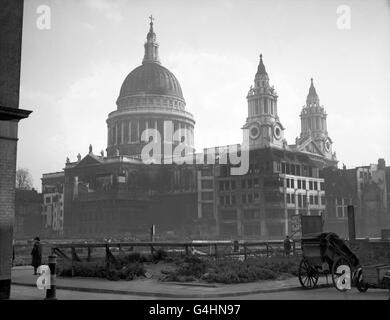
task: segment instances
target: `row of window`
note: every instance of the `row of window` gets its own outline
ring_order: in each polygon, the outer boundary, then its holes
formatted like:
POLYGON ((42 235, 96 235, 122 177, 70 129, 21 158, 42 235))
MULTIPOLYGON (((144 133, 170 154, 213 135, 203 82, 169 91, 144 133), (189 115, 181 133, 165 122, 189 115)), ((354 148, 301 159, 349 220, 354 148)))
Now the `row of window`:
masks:
MULTIPOLYGON (((247 204, 252 203, 259 200, 260 198, 260 194, 257 192, 253 192, 255 193, 246 193, 241 195, 241 201, 243 204, 247 204)), ((236 196, 233 194, 229 194, 231 195, 224 195, 219 197, 219 201, 220 205, 235 205, 236 203, 236 196)))
POLYGON ((249 116, 264 114, 269 114, 273 115, 274 113, 274 108, 276 112, 275 102, 271 99, 264 97, 263 99, 259 98, 252 100, 249 101, 249 116))
POLYGON ((313 195, 309 195, 309 197, 306 196, 308 195, 302 194, 298 194, 296 198, 295 194, 289 194, 289 193, 285 196, 287 196, 287 203, 290 204, 295 204, 297 198, 298 203, 298 207, 306 207, 307 204, 313 205, 317 205, 322 204, 320 205, 325 205, 325 197, 323 196, 313 195))
POLYGON ((182 109, 186 106, 185 105, 184 103, 175 99, 162 98, 158 97, 140 97, 136 98, 131 98, 127 99, 128 106, 133 106, 156 105, 161 105, 175 107, 182 109))
POLYGON ((286 180, 286 187, 295 189, 294 188, 306 190, 307 185, 308 187, 308 189, 311 190, 318 190, 325 191, 324 182, 313 181, 309 180, 307 184, 307 182, 306 180, 298 179, 297 180, 288 178, 286 180))
POLYGON ((281 172, 283 174, 287 174, 299 176, 315 177, 319 177, 318 176, 319 171, 318 168, 298 164, 294 164, 283 162, 279 163, 278 161, 277 166, 277 172, 281 172))

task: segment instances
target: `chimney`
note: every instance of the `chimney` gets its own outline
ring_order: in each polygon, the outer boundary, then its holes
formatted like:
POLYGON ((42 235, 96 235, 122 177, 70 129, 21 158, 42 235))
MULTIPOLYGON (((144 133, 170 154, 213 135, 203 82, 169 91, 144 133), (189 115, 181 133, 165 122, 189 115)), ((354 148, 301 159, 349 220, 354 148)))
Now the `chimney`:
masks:
POLYGON ((386 166, 385 161, 383 158, 379 158, 378 161, 378 170, 380 170, 380 169, 384 170, 386 166))

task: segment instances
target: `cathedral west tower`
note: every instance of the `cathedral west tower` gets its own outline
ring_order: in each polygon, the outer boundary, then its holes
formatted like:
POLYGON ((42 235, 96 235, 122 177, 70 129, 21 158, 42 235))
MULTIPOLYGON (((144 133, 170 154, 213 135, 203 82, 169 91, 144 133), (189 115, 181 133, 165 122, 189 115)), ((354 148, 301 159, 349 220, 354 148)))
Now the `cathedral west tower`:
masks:
POLYGON ((311 82, 305 105, 302 109, 300 116, 301 120, 301 133, 296 142, 298 149, 301 151, 313 153, 326 159, 337 163, 336 156, 332 150, 333 140, 329 137, 327 129, 327 115, 324 108, 320 103, 319 97, 314 86, 313 78, 311 78, 311 82))

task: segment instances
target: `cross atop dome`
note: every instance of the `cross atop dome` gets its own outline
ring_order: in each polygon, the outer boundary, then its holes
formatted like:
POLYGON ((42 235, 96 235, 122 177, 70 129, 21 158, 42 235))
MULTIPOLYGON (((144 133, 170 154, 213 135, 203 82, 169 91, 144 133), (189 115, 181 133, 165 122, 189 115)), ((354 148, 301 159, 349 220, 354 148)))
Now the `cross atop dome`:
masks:
POLYGON ((156 63, 160 63, 158 55, 158 44, 156 40, 156 35, 153 29, 153 22, 155 19, 152 14, 149 17, 150 23, 150 27, 149 31, 147 35, 147 41, 145 44, 145 55, 143 61, 143 63, 150 62, 156 63))

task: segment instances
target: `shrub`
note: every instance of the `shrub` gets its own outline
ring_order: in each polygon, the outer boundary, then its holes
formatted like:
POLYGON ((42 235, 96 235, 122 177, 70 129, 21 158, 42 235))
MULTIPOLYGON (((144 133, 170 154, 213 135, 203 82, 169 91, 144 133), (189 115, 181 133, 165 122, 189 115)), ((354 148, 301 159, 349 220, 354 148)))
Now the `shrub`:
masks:
POLYGON ((153 260, 156 261, 160 261, 165 260, 165 259, 168 255, 166 251, 160 248, 161 249, 156 249, 158 250, 153 251, 153 260))
MULTIPOLYGON (((114 268, 107 271, 105 266, 103 264, 99 264, 86 262, 79 263, 75 263, 73 267, 73 275, 81 277, 89 277, 106 278, 110 280, 115 281, 122 279, 127 280, 132 280, 137 277, 145 276, 146 271, 142 263, 136 262, 131 262, 126 264, 122 264, 118 267, 119 264, 114 268)), ((68 277, 72 276, 72 267, 69 263, 57 269, 57 274, 60 276, 68 277)))
POLYGON ((297 275, 299 259, 291 258, 276 257, 270 258, 251 258, 244 261, 240 261, 228 259, 220 260, 216 261, 207 259, 203 259, 193 256, 189 256, 176 262, 177 266, 176 270, 163 270, 161 280, 166 281, 189 281, 193 281, 193 279, 200 279, 207 282, 228 283, 240 283, 251 282, 261 280, 267 280, 276 279, 282 276, 285 278, 291 275, 297 275))

